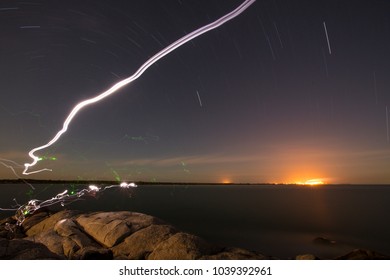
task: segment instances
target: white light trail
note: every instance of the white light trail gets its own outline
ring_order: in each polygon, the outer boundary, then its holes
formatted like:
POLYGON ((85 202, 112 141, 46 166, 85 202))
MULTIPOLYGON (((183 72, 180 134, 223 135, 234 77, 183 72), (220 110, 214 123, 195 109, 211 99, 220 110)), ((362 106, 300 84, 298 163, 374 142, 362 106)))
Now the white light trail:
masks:
POLYGON ((198 91, 196 91, 198 98, 200 106, 201 108, 202 106, 202 102, 198 91))
POLYGON ((15 169, 15 165, 18 168, 23 168, 23 165, 21 165, 14 161, 2 158, 0 158, 0 164, 6 167, 7 168, 11 169, 11 170, 16 177, 21 180, 28 185, 33 189, 35 189, 33 185, 27 182, 22 178, 18 175, 15 169), (14 166, 11 165, 6 163, 12 163, 14 166))
POLYGON ((23 166, 14 161, 8 159, 0 158, 0 164, 1 164, 6 167, 12 170, 12 171, 16 176, 16 177, 20 178, 17 174, 14 168, 14 166, 19 167, 23 168, 23 166), (15 166, 10 165, 5 163, 5 162, 13 164, 15 166))
POLYGON ((273 22, 273 23, 277 36, 278 37, 281 48, 284 48, 283 43, 281 39, 281 37, 279 31, 275 22, 273 22))
POLYGON ((26 217, 33 214, 38 210, 42 208, 52 206, 58 204, 64 206, 71 203, 79 200, 86 196, 90 196, 95 197, 97 193, 102 193, 108 189, 115 188, 120 188, 124 189, 137 188, 137 185, 134 183, 129 183, 123 182, 118 185, 112 185, 104 187, 100 187, 93 185, 88 186, 88 188, 85 188, 78 191, 74 191, 66 190, 49 199, 45 200, 41 200, 33 199, 29 201, 23 205, 18 205, 17 208, 5 209, 7 208, 0 208, 0 211, 16 211, 15 217, 17 221, 17 226, 21 226, 26 217))
POLYGON ((328 34, 326 24, 324 20, 323 24, 324 28, 327 41, 329 54, 333 53, 331 52, 331 48, 328 34))
POLYGON ((32 159, 32 163, 25 163, 23 174, 27 175, 51 169, 43 169, 35 171, 29 171, 29 169, 35 165, 39 161, 39 157, 33 154, 38 151, 49 147, 55 143, 67 130, 70 123, 79 111, 87 106, 98 102, 116 92, 123 87, 137 79, 151 66, 159 60, 182 45, 207 32, 220 26, 234 18, 246 10, 250 6, 257 0, 245 0, 242 4, 232 11, 211 23, 208 24, 190 33, 174 42, 153 56, 148 60, 131 76, 115 84, 110 88, 94 97, 83 101, 79 103, 72 109, 70 113, 64 121, 62 129, 58 131, 56 135, 46 144, 35 148, 30 151, 29 155, 32 159))
POLYGON ((100 190, 99 187, 98 187, 94 185, 91 185, 87 188, 91 191, 99 191, 100 190))
POLYGON ((37 25, 35 26, 21 26, 20 29, 33 29, 40 28, 42 27, 37 25))

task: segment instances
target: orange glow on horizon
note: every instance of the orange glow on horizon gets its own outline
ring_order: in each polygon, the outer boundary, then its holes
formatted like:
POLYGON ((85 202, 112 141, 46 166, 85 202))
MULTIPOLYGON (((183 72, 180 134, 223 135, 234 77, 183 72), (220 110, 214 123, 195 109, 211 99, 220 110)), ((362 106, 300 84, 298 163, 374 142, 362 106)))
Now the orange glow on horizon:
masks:
POLYGON ((301 185, 316 186, 322 185, 326 183, 321 179, 309 179, 311 180, 307 180, 304 182, 296 182, 295 184, 301 185))

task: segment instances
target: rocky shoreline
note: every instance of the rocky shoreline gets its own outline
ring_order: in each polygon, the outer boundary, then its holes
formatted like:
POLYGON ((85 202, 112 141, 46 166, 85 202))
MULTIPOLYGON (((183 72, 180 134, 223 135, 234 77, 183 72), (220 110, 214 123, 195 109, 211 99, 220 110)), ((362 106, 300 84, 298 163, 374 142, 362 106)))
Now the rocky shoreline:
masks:
MULTIPOLYGON (((173 226, 155 217, 140 213, 124 211, 120 212, 100 212, 86 213, 69 210, 65 210, 55 213, 42 211, 34 214, 26 219, 21 226, 16 226, 16 220, 13 216, 0 221, 0 259, 38 260, 55 259, 112 259, 121 260, 125 259, 172 260, 191 260, 195 259, 218 260, 260 260, 279 259, 272 256, 266 256, 260 253, 246 250, 241 248, 225 247, 212 244, 197 236, 181 231, 173 226)), ((390 259, 389 257, 370 250, 356 249, 345 255, 337 257, 336 259, 390 259)), ((311 254, 294 255, 291 259, 309 260, 319 259, 311 254)), ((329 242, 326 239, 316 241, 329 242)))

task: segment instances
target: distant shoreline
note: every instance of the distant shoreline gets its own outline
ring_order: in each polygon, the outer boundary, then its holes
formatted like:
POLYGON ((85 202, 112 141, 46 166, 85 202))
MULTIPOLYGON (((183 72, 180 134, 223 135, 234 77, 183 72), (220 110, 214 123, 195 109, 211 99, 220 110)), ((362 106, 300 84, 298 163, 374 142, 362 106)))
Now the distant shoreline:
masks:
MULTIPOLYGON (((105 184, 114 185, 122 183, 117 181, 101 180, 51 180, 29 179, 0 179, 0 184, 21 184, 25 183, 38 184, 105 184)), ((249 185, 279 186, 301 186, 310 187, 310 185, 299 184, 277 183, 221 183, 209 182, 205 183, 195 182, 156 182, 138 181, 134 184, 141 185, 219 185, 223 186, 236 185, 244 185, 251 186, 249 185)), ((390 184, 374 184, 366 183, 362 184, 348 183, 344 183, 340 184, 324 184, 320 186, 365 186, 369 185, 380 186, 390 186, 390 184)), ((317 185, 313 187, 318 187, 317 185)))

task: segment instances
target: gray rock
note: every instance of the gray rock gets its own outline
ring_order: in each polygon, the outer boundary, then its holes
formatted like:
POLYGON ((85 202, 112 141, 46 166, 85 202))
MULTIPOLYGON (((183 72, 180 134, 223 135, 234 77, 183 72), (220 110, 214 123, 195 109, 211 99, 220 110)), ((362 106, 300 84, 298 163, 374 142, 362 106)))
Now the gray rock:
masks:
POLYGON ((238 248, 229 248, 224 250, 205 241, 199 237, 182 232, 154 217, 139 213, 125 212, 100 212, 88 214, 79 214, 78 212, 65 210, 52 215, 46 212, 38 213, 27 218, 24 227, 28 236, 24 241, 39 244, 40 248, 45 248, 55 256, 60 256, 70 259, 154 259, 162 260, 169 259, 264 259, 264 256, 238 248))
MULTIPOLYGON (((204 259, 225 260, 274 259, 257 253, 238 248, 223 248, 212 245, 201 238, 178 230, 155 217, 139 213, 127 212, 99 212, 88 214, 81 214, 77 211, 65 210, 54 214, 42 211, 27 217, 22 226, 17 228, 15 218, 11 217, 0 221, 0 259, 136 259, 150 259, 161 260, 176 259, 180 260, 193 259, 204 259)), ((390 257, 371 250, 357 249, 335 259, 344 260, 389 260, 390 257)), ((342 246, 343 250, 351 246, 319 237, 312 241, 317 244, 333 248, 342 246)), ((295 256, 295 259, 306 260, 319 259, 311 253, 295 256)))
POLYGON ((183 232, 179 232, 159 244, 148 257, 148 259, 155 260, 189 260, 198 259, 205 255, 211 255, 217 252, 218 248, 208 243, 199 237, 183 232))
POLYGON ((43 214, 46 214, 46 218, 42 219, 41 214, 40 212, 39 215, 39 219, 35 219, 36 213, 32 216, 27 218, 23 225, 22 225, 25 231, 27 236, 32 236, 47 230, 53 230, 55 224, 61 220, 68 218, 73 217, 79 213, 78 211, 64 210, 51 215, 50 215, 46 213, 43 214), (38 220, 40 221, 36 223, 32 223, 31 220, 38 220))
POLYGON ((149 226, 153 224, 158 224, 162 222, 158 219, 151 216, 139 213, 122 211, 124 212, 102 212, 80 215, 76 220, 83 230, 95 240, 101 244, 109 248, 114 246, 123 241, 127 237, 133 233, 141 229, 149 226))
MULTIPOLYGON (((92 246, 93 247, 97 247, 99 246, 92 238, 82 231, 81 230, 77 224, 71 219, 65 219, 61 220, 55 224, 54 229, 59 236, 64 237, 76 244, 79 248, 88 247, 92 246)), ((69 245, 71 244, 69 240, 69 245)), ((71 247, 75 248, 73 245, 71 247)), ((65 249, 64 247, 64 251, 65 253, 65 249)))
POLYGON ((42 221, 38 224, 30 229, 29 232, 30 236, 25 239, 41 243, 47 247, 52 252, 58 255, 63 256, 69 259, 80 258, 80 254, 77 255, 78 251, 84 248, 91 248, 93 247, 98 250, 99 245, 89 236, 80 230, 79 226, 71 219, 68 218, 60 220, 51 228, 47 227, 52 225, 54 220, 55 222, 60 217, 69 216, 69 212, 62 215, 54 215, 48 218, 49 222, 42 221), (35 232, 37 233, 31 236, 31 232, 35 232), (37 232, 39 228, 42 232, 37 232))
POLYGON ((122 242, 118 245, 112 248, 113 253, 115 258, 122 259, 146 259, 151 252, 155 249, 157 245, 166 240, 178 231, 176 229, 168 225, 150 225, 150 226, 140 230, 134 233, 128 237, 122 242))

